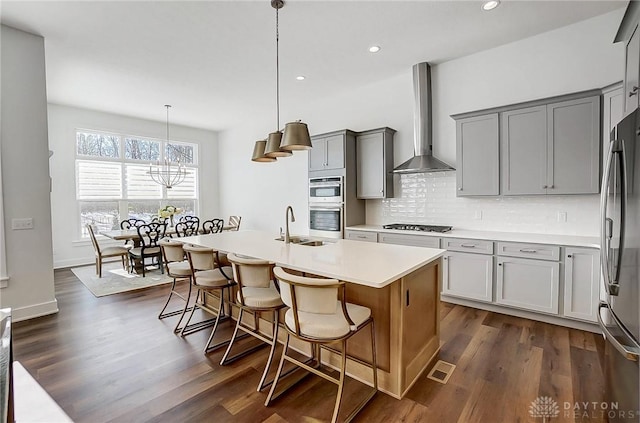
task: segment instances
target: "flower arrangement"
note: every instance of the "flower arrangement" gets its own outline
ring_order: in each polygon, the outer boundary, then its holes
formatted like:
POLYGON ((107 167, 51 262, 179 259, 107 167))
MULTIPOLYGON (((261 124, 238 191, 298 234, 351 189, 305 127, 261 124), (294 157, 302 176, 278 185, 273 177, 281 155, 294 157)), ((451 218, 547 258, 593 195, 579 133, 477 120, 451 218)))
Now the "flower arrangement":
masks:
POLYGON ((158 210, 158 213, 159 217, 164 218, 170 218, 174 216, 175 214, 179 214, 183 212, 183 209, 175 207, 175 206, 168 205, 158 210))

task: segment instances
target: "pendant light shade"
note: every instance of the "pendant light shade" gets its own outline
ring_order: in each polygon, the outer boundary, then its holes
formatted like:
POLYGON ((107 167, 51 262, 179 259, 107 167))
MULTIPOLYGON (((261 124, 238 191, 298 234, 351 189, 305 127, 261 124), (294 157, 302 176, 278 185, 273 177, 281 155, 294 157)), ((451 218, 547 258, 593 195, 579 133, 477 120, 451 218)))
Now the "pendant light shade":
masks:
POLYGON ((277 158, 267 157, 265 155, 265 150, 267 142, 266 140, 260 140, 255 142, 254 149, 252 157, 252 161, 259 162, 275 162, 277 158))
POLYGON ((307 125, 299 121, 287 123, 285 126, 283 138, 280 148, 287 151, 300 150, 308 150, 312 148, 311 141, 307 125))
POLYGON ((265 156, 273 158, 276 157, 287 157, 292 155, 292 151, 283 150, 281 147, 281 143, 283 135, 281 131, 277 131, 269 134, 265 150, 265 156))

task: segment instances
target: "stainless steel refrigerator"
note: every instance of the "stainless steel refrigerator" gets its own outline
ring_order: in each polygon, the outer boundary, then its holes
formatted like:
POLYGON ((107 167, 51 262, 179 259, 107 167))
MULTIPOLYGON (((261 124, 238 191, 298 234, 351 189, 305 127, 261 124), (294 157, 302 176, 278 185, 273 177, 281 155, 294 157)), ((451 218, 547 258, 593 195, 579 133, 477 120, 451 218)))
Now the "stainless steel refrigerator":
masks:
MULTIPOLYGON (((638 422, 640 406, 640 371, 638 363, 640 355, 640 259, 639 255, 640 245, 640 146, 636 146, 640 141, 640 114, 636 110, 619 122, 613 130, 608 148, 601 190, 601 266, 606 300, 600 303, 598 318, 606 339, 605 352, 605 401, 618 409, 608 415, 610 422, 638 422)), ((585 397, 584 401, 594 401, 585 397)))

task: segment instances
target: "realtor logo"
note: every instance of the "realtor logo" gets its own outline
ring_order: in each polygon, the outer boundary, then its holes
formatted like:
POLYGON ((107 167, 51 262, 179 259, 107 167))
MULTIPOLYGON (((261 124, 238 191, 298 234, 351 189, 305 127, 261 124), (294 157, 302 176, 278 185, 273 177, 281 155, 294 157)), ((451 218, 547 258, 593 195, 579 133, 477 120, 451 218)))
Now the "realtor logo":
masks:
POLYGON ((550 397, 542 396, 537 398, 533 401, 529 407, 529 413, 532 417, 537 418, 542 417, 544 423, 546 423, 547 418, 551 418, 559 416, 560 411, 557 402, 550 397))

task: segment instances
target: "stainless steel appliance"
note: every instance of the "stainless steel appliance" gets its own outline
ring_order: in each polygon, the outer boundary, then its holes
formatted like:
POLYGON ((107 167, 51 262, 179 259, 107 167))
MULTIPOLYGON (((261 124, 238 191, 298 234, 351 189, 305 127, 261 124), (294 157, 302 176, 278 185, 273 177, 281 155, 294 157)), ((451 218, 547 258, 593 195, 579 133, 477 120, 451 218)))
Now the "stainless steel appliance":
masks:
POLYGON ((309 235, 326 238, 342 238, 343 231, 344 207, 342 203, 339 203, 332 205, 325 203, 309 204, 309 235))
POLYGON ((606 299, 599 304, 598 319, 606 339, 605 352, 605 386, 606 402, 617 406, 616 412, 608 414, 609 422, 638 422, 640 406, 640 374, 638 362, 640 355, 640 258, 638 253, 640 249, 640 180, 640 149, 635 145, 639 142, 640 116, 636 110, 618 123, 612 132, 601 189, 601 267, 606 299))
POLYGON ((428 225, 416 224, 395 223, 393 224, 382 225, 384 229, 409 230, 413 231, 434 232, 438 232, 442 233, 450 231, 453 227, 449 226, 428 225))
POLYGON ((344 200, 342 176, 337 176, 333 177, 325 177, 309 178, 309 203, 343 203, 344 200))

